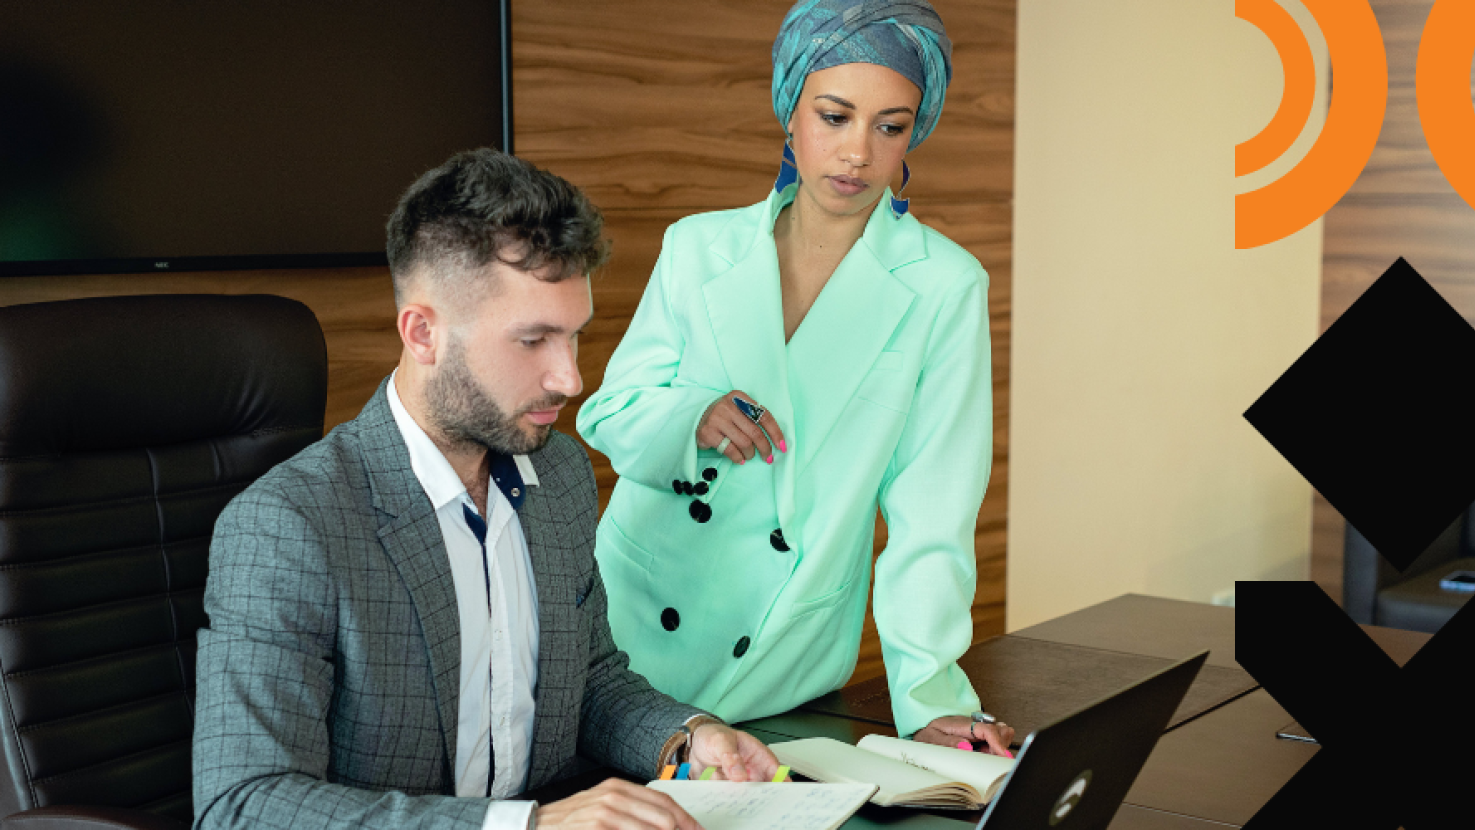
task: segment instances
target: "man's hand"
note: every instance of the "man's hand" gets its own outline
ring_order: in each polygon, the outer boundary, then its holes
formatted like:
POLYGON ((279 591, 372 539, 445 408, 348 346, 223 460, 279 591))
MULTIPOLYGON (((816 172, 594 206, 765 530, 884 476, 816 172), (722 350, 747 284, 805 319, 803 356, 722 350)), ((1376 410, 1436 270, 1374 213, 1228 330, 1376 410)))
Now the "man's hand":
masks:
POLYGON ((779 766, 778 760, 764 744, 747 733, 737 731, 723 725, 707 723, 699 727, 693 732, 690 777, 694 779, 708 767, 717 767, 714 778, 735 781, 771 781, 779 766))
POLYGON ((563 800, 538 806, 535 825, 539 828, 558 828, 562 830, 701 830, 701 826, 668 795, 649 788, 611 778, 590 789, 563 800))
POLYGON ((991 724, 975 723, 967 716, 944 716, 936 719, 913 736, 913 740, 952 747, 956 747, 960 741, 984 741, 990 754, 1003 757, 1013 757, 1009 749, 1016 730, 1001 722, 991 724))

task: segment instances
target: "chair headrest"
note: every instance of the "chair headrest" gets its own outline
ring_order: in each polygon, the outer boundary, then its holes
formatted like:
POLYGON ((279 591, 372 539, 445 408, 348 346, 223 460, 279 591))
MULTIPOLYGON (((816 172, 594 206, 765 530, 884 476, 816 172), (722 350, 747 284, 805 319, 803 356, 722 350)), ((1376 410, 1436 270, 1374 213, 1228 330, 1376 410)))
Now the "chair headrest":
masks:
POLYGON ((0 459, 97 451, 173 443, 280 428, 322 425, 326 400, 327 361, 323 334, 312 311, 298 301, 267 295, 154 295, 96 298, 0 307, 0 459))

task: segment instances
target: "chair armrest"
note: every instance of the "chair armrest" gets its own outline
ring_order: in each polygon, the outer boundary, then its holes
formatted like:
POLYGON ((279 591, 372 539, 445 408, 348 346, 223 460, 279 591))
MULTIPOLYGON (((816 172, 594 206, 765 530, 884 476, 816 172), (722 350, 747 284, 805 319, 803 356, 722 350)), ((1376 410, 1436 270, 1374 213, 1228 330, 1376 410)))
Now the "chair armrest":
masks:
POLYGON ((1362 624, 1382 624, 1376 617, 1377 596, 1381 590, 1440 567, 1461 556, 1461 536, 1467 517, 1462 513, 1401 573, 1385 560, 1371 544, 1350 522, 1346 524, 1344 543, 1343 608, 1355 622, 1362 624))
POLYGON ((1354 622, 1367 625, 1374 624, 1373 620, 1377 594, 1381 586, 1380 573, 1382 568, 1387 567, 1378 551, 1349 521, 1345 527, 1344 547, 1343 608, 1354 622))
POLYGON ((87 806, 79 805, 38 808, 13 814, 0 820, 0 830, 188 830, 188 825, 171 818, 130 808, 87 806))

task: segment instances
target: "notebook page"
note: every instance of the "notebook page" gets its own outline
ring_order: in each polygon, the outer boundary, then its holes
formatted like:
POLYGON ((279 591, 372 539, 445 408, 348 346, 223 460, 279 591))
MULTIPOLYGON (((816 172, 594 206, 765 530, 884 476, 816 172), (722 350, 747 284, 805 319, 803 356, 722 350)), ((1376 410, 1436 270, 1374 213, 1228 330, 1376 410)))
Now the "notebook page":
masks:
POLYGON ((821 781, 877 784, 881 788, 877 803, 888 803, 903 794, 946 784, 948 780, 930 772, 903 764, 830 738, 807 738, 798 740, 771 744, 769 748, 781 762, 802 775, 821 781))
POLYGON ((668 794, 706 830, 832 830, 841 826, 877 790, 872 784, 768 783, 713 781, 667 781, 652 781, 648 787, 668 794))
POLYGON ((1014 768, 1015 760, 978 752, 967 752, 953 748, 873 734, 862 738, 856 746, 860 749, 930 771, 947 780, 969 784, 982 793, 987 793, 1014 768))

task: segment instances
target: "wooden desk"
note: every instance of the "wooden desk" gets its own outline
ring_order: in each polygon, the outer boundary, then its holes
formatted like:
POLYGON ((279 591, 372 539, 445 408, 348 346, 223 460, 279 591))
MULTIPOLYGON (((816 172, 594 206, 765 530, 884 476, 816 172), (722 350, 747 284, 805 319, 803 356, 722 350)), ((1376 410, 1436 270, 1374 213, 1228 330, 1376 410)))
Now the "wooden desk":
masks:
POLYGON ((1376 626, 1362 625, 1361 627, 1370 637, 1377 644, 1400 666, 1404 665, 1433 635, 1427 633, 1380 627, 1376 626))
MULTIPOLYGON (((958 659, 958 665, 968 677, 987 710, 1016 729, 1015 747, 1031 732, 1084 707, 1207 647, 1210 656, 1170 721, 1170 730, 1259 687, 1255 680, 1233 661, 1233 609, 1128 594, 1039 626, 976 643, 958 659)), ((799 710, 892 725, 892 706, 886 678, 879 677, 833 692, 799 706, 799 710)))
MULTIPOLYGON (((1126 799, 1127 803, 1208 819, 1232 825, 1244 825, 1318 750, 1317 745, 1274 738, 1275 732, 1293 722, 1290 715, 1263 689, 1259 689, 1163 735, 1126 799)), ((1362 629, 1400 665, 1404 664, 1432 635, 1364 625, 1362 629)))
MULTIPOLYGON (((869 733, 895 736, 895 728, 865 721, 799 711, 739 724, 742 728, 769 744, 805 737, 828 737, 853 744, 869 733)), ((879 808, 867 805, 843 827, 847 830, 860 830, 864 828, 899 827, 908 830, 964 830, 981 819, 981 811, 963 813, 938 811, 933 812, 879 808)), ((1125 803, 1110 825, 1110 830, 1213 830, 1226 826, 1219 823, 1125 803)), ((1315 750, 1309 744, 1300 745, 1315 750)))
MULTIPOLYGON (((1172 659, 1177 659, 1203 648, 1211 649, 1206 665, 1235 667, 1234 608, 1132 594, 1127 594, 1055 619, 1013 632, 1008 635, 1172 659)), ((1363 624, 1362 629, 1401 666, 1433 635, 1363 624)))
POLYGON ((1206 666, 1238 667, 1234 653, 1234 608, 1132 594, 1127 594, 1052 620, 1013 632, 1009 635, 1176 660, 1205 648, 1211 649, 1206 666))
MULTIPOLYGON (((904 830, 966 830, 977 820, 967 823, 955 819, 897 809, 887 810, 867 804, 843 826, 843 830, 870 830, 874 828, 900 828, 904 830)), ((1124 805, 1118 812, 1108 830, 1225 830, 1225 824, 1128 805, 1124 805)))
POLYGON ((1163 735, 1126 798, 1126 803, 1242 826, 1320 749, 1317 745, 1275 738, 1275 732, 1292 719, 1262 688, 1163 735))
MULTIPOLYGON (((1313 744, 1276 739, 1275 732, 1293 721, 1264 689, 1254 689, 1164 733, 1112 824, 1110 830, 1210 830, 1243 825, 1319 748, 1313 744)), ((1208 666, 1234 668, 1234 609, 1135 595, 1126 595, 1007 636, 1164 659, 1176 659, 1209 647, 1208 666)), ((738 725, 768 743, 819 735, 853 743, 869 733, 896 735, 893 726, 878 720, 804 708, 738 725)), ((848 829, 898 827, 907 830, 958 830, 978 821, 979 813, 932 813, 867 806, 844 826, 848 829)), ((1370 637, 1401 666, 1430 638, 1427 634, 1364 626, 1370 637)), ((612 775, 610 770, 598 770, 528 795, 545 801, 565 797, 612 775)))
POLYGON ((1130 804, 1123 804, 1109 826, 1109 830, 1223 830, 1231 826, 1221 823, 1142 807, 1130 804))
MULTIPOLYGON (((1222 703, 1165 733, 1136 781, 1114 823, 1112 830, 1241 826, 1319 749, 1313 744, 1277 739, 1274 734, 1294 721, 1263 688, 1222 703)), ((1234 668, 1234 609, 1138 595, 1126 595, 1014 633, 1007 636, 1164 659, 1177 659, 1206 647, 1211 650, 1205 667, 1234 668)), ((811 712, 788 713, 763 722, 777 734, 789 735, 811 728, 845 741, 884 729, 874 711, 865 711, 869 721, 853 720, 849 728, 814 720, 811 712)), ((1363 625, 1370 637, 1401 666, 1428 640, 1431 635, 1363 625)), ((842 693, 821 707, 844 719, 848 701, 842 693)))

